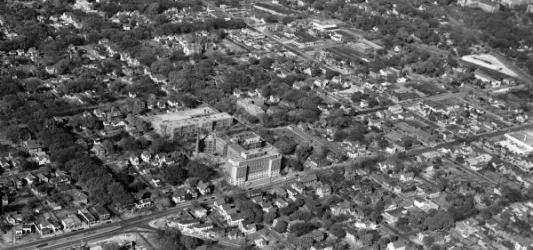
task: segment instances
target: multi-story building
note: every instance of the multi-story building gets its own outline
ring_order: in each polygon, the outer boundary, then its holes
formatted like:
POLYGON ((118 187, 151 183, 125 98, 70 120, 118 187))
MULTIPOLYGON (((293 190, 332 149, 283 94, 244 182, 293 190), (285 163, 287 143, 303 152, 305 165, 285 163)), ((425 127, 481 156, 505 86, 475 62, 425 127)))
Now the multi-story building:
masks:
POLYGON ((162 136, 171 137, 171 138, 182 135, 191 135, 200 132, 209 132, 230 127, 233 123, 233 117, 225 112, 221 113, 209 107, 204 107, 200 108, 190 109, 182 111, 151 116, 146 118, 152 125, 155 131, 162 136))
POLYGON ((234 185, 243 185, 248 182, 252 181, 265 180, 278 176, 280 172, 281 160, 282 156, 276 148, 262 140, 261 137, 253 132, 247 131, 231 135, 218 134, 210 136, 208 141, 206 141, 206 147, 227 158, 227 162, 224 166, 224 170, 228 173, 229 182, 234 185))

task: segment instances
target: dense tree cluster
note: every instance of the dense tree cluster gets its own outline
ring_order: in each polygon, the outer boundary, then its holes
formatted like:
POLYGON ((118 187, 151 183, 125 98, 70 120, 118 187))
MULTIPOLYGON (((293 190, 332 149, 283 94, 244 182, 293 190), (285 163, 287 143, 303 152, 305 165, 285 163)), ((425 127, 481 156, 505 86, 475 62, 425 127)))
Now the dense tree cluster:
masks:
POLYGON ((264 213, 262 209, 259 205, 254 203, 250 200, 246 198, 241 197, 237 197, 236 199, 235 197, 235 202, 240 211, 244 218, 245 222, 252 223, 260 223, 263 221, 263 217, 264 213))
POLYGON ((155 235, 155 238, 159 246, 158 249, 167 250, 185 250, 194 249, 203 244, 203 241, 197 238, 184 235, 183 236, 179 230, 158 230, 155 235))
POLYGON ((311 223, 306 222, 303 222, 299 223, 295 223, 293 224, 289 227, 289 231, 290 233, 295 235, 296 236, 301 236, 310 232, 318 228, 317 226, 311 223))
POLYGON ((63 128, 52 125, 39 132, 38 137, 49 150, 51 160, 57 163, 61 169, 70 172, 79 185, 89 192, 89 197, 95 200, 103 202, 105 204, 115 204, 124 206, 132 204, 133 200, 131 196, 122 185, 113 178, 106 166, 103 166, 88 156, 87 150, 75 142, 75 137, 63 128))
POLYGON ((163 168, 163 176, 167 182, 173 185, 180 185, 184 183, 187 178, 196 178, 200 180, 206 181, 211 179, 215 175, 215 171, 210 167, 204 164, 197 161, 192 160, 188 160, 184 155, 178 163, 170 165, 163 168))

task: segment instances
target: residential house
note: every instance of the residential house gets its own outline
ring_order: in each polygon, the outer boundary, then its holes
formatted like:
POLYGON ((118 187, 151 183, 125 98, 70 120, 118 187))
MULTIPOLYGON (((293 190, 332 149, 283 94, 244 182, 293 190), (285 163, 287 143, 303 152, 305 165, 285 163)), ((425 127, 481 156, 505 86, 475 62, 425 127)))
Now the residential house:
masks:
POLYGON ((297 191, 293 189, 295 188, 289 187, 286 188, 287 191, 288 197, 289 195, 289 199, 294 200, 292 201, 296 200, 296 196, 299 194, 301 194, 297 191))
POLYGON ((135 207, 138 209, 146 208, 149 207, 153 206, 153 202, 148 198, 144 199, 142 199, 135 203, 135 207))
POLYGON ((300 237, 304 238, 308 238, 312 241, 316 242, 320 242, 324 240, 326 238, 326 234, 324 232, 317 230, 313 230, 313 231, 309 233, 302 236, 300 237))
POLYGON ((200 221, 196 219, 192 218, 180 218, 180 219, 168 221, 167 224, 168 227, 176 227, 182 230, 186 228, 189 228, 200 224, 200 221))
POLYGON ((423 184, 418 184, 417 187, 418 194, 426 197, 430 199, 432 199, 436 198, 440 196, 440 191, 435 188, 431 185, 427 183, 421 183, 423 184))
POLYGON ((254 242, 257 247, 262 248, 267 247, 269 245, 269 241, 264 237, 261 237, 256 239, 255 238, 254 242))
POLYGON ((432 201, 422 198, 418 197, 414 199, 413 205, 418 208, 423 210, 426 212, 433 209, 438 209, 439 207, 437 204, 432 201))
POLYGON ((210 184, 202 181, 199 181, 197 185, 197 188, 201 195, 206 195, 211 193, 212 192, 210 184))
POLYGON ((104 221, 110 219, 111 215, 109 211, 107 209, 100 205, 92 207, 88 210, 100 221, 104 221))
POLYGON ((184 188, 178 188, 174 193, 172 197, 172 201, 176 204, 177 204, 186 200, 187 194, 187 190, 184 188))
POLYGON ((349 201, 345 201, 330 207, 331 212, 334 216, 338 216, 344 214, 348 214, 352 207, 352 206, 349 201))
POLYGON ((301 176, 298 177, 298 181, 303 184, 306 185, 311 185, 317 182, 317 175, 314 173, 310 174, 309 174, 301 176))
POLYGON ((378 228, 378 224, 374 223, 375 222, 367 221, 357 220, 354 224, 355 227, 359 229, 368 230, 374 230, 378 228))
POLYGON ((332 191, 330 186, 326 184, 322 184, 324 185, 320 185, 317 189, 316 187, 316 193, 320 198, 324 198, 330 196, 332 191))
POLYGON ((80 190, 76 189, 71 189, 64 192, 64 193, 72 197, 72 204, 73 204, 77 206, 82 206, 86 204, 88 204, 88 196, 80 190))
POLYGON ((277 186, 270 190, 272 191, 270 191, 273 195, 274 193, 277 197, 286 198, 288 195, 288 193, 286 189, 282 187, 278 186, 277 186))
POLYGON ((294 190, 296 191, 300 194, 304 192, 305 186, 303 184, 299 183, 293 183, 289 186, 294 190))
POLYGON ((197 218, 203 218, 207 216, 207 211, 208 213, 207 209, 206 209, 202 207, 196 207, 191 210, 192 215, 196 217, 197 218))
POLYGON ((225 221, 227 222, 229 226, 237 226, 243 222, 244 218, 243 214, 240 213, 236 211, 232 211, 234 212, 229 213, 228 219, 225 221))
POLYGON ((8 205, 9 203, 9 199, 7 195, 5 194, 4 193, 1 197, 1 201, 2 207, 4 207, 8 205))
POLYGON ((47 219, 43 216, 41 216, 37 221, 35 225, 36 230, 41 236, 45 236, 52 235, 55 233, 58 228, 47 219))
POLYGON ((23 238, 24 235, 23 226, 22 224, 18 224, 20 225, 15 225, 13 228, 13 232, 16 239, 20 239, 23 238))
POLYGON ((56 202, 49 199, 47 199, 46 198, 45 203, 48 207, 54 211, 57 211, 62 209, 62 206, 60 205, 56 202))
POLYGON ((37 177, 40 183, 41 182, 45 182, 45 183, 49 182, 49 178, 42 173, 38 173, 37 176, 37 177))
POLYGON ((387 244, 387 246, 386 250, 405 250, 407 249, 407 245, 406 245, 405 241, 401 240, 396 240, 398 241, 391 242, 387 244))
POLYGON ((276 207, 281 208, 288 206, 290 204, 287 201, 281 198, 277 198, 274 202, 274 205, 276 205, 276 207))
POLYGON ((23 146, 27 151, 29 153, 32 155, 37 155, 43 153, 43 147, 42 143, 36 140, 28 140, 23 142, 23 146))
POLYGON ((257 231, 257 227, 256 224, 250 223, 251 224, 240 223, 238 227, 240 231, 246 235, 254 233, 257 231))
POLYGON ((383 212, 382 215, 384 219, 387 223, 391 225, 395 225, 399 220, 399 219, 405 215, 405 210, 402 208, 395 208, 397 209, 388 210, 383 212))
POLYGON ((226 236, 228 239, 233 240, 240 240, 245 235, 237 229, 231 229, 227 232, 226 236))

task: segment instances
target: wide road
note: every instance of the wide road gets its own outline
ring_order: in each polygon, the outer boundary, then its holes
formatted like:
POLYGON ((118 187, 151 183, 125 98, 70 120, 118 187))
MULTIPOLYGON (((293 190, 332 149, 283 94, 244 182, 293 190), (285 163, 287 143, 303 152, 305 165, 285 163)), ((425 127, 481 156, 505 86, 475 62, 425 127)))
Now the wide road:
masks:
MULTIPOLYGON (((48 244, 44 247, 53 249, 53 246, 65 244, 68 242, 72 243, 73 239, 78 242, 90 238, 99 238, 96 236, 102 236, 103 234, 110 235, 129 228, 140 226, 158 218, 164 217, 179 212, 179 211, 192 205, 192 201, 188 201, 179 204, 175 207, 162 211, 156 212, 150 215, 133 218, 101 225, 83 230, 67 233, 54 237, 42 239, 35 241, 7 248, 5 249, 36 249, 39 245, 48 244)), ((214 197, 213 195, 204 197, 207 198, 214 197)))
MULTIPOLYGON (((10 247, 5 249, 37 249, 40 245, 42 249, 58 249, 78 244, 81 242, 119 233, 127 229, 144 225, 153 220, 177 213, 179 211, 192 205, 192 201, 188 201, 179 204, 175 207, 163 211, 155 212, 150 215, 123 220, 102 225, 79 231, 67 233, 54 237, 39 240, 10 247)), ((472 139, 476 140, 481 138, 499 136, 512 131, 518 131, 533 128, 533 124, 526 124, 503 130, 473 136, 472 139)), ((295 177, 284 179, 280 179, 266 185, 250 188, 248 190, 266 190, 275 186, 287 184, 296 181, 295 177)), ((447 147, 461 143, 460 141, 454 141, 441 144, 437 146, 409 152, 410 155, 414 155, 435 150, 441 148, 447 147)), ((348 161, 342 163, 330 165, 330 166, 318 169, 311 172, 318 172, 340 167, 346 167, 355 162, 348 161)), ((200 201, 210 200, 213 195, 203 197, 200 201)))
MULTIPOLYGON (((132 218, 124 220, 101 225, 78 231, 63 234, 58 236, 46 238, 10 247, 5 249, 59 249, 75 245, 79 245, 81 241, 87 241, 117 234, 129 229, 142 226, 153 220, 174 214, 188 207, 192 206, 193 200, 178 204, 174 207, 145 216, 132 218)), ((265 185, 250 187, 245 191, 268 190, 275 186, 284 185, 296 181, 296 176, 290 176, 292 177, 283 178, 283 177, 265 185)), ((212 205, 215 194, 203 197, 197 201, 210 204, 212 205)))
MULTIPOLYGON (((496 131, 483 133, 474 135, 468 138, 473 141, 478 140, 484 138, 488 138, 492 137, 501 136, 507 133, 512 132, 530 129, 533 129, 533 124, 526 124, 522 125, 518 125, 513 127, 500 130, 496 131)), ((421 148, 423 149, 418 149, 407 152, 408 155, 416 155, 437 150, 438 149, 450 147, 456 145, 463 143, 460 139, 440 144, 433 147, 421 148)))

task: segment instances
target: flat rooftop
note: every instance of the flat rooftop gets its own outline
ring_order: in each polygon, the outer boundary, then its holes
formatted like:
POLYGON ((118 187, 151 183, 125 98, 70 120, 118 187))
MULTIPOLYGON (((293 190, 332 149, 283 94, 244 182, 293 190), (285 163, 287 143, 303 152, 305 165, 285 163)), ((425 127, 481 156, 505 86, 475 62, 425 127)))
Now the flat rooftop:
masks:
POLYGON ((229 119, 234 119, 230 114, 223 112, 221 113, 209 107, 201 107, 203 108, 198 108, 169 113, 154 115, 145 118, 152 123, 161 124, 177 124, 181 125, 194 124, 200 123, 206 121, 218 120, 229 119))
POLYGON ((289 9, 288 9, 283 6, 277 4, 271 3, 270 3, 259 2, 254 4, 254 7, 259 8, 267 9, 273 12, 279 13, 285 15, 290 15, 295 13, 289 9))
POLYGON ((524 130, 526 131, 521 131, 513 132, 506 134, 507 137, 511 137, 524 143, 530 146, 533 146, 533 130, 524 130))
POLYGON ((194 118, 196 117, 207 116, 213 114, 219 113, 219 112, 209 107, 203 107, 201 108, 197 108, 180 111, 176 112, 161 114, 156 115, 148 117, 149 120, 158 121, 176 121, 194 118))
POLYGON ((466 62, 488 69, 499 72, 506 75, 513 77, 518 77, 518 75, 512 70, 506 66, 496 57, 492 55, 488 54, 478 54, 474 55, 467 55, 462 57, 461 59, 466 62))

